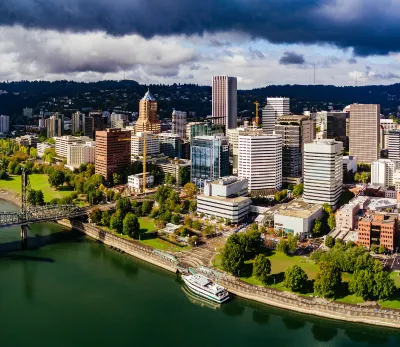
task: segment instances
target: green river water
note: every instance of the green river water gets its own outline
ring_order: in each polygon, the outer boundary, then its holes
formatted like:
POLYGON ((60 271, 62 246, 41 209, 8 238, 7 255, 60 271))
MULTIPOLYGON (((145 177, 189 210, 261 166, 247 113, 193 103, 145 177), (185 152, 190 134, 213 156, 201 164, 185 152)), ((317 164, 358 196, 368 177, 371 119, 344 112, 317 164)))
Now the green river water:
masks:
MULTIPOLYGON (((34 225, 29 232, 29 244, 32 249, 19 251, 19 232, 16 227, 0 231, 0 346, 206 346, 317 346, 400 346, 400 331, 323 319, 294 313, 236 298, 220 307, 199 301, 184 290, 183 283, 177 276, 110 249, 85 237, 52 224, 34 225)), ((16 209, 12 204, 1 201, 1 211, 16 209)))

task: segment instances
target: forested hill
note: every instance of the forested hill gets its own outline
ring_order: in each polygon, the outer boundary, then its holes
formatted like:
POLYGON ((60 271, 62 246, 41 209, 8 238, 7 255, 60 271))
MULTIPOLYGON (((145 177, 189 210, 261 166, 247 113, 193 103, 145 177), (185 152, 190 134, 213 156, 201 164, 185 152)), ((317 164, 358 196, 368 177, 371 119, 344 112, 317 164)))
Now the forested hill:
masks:
MULTIPOLYGON (((90 108, 95 109, 111 110, 119 105, 124 110, 138 112, 138 102, 149 86, 139 84, 134 81, 124 80, 122 81, 103 81, 92 83, 83 83, 67 81, 48 82, 44 81, 31 82, 25 81, 0 83, 0 114, 10 115, 14 120, 19 119, 24 107, 33 107, 37 113, 39 109, 45 109, 49 111, 63 111, 66 106, 62 103, 69 99, 69 108, 74 109, 90 108)), ((326 110, 330 104, 334 109, 341 109, 352 102, 365 103, 377 103, 381 104, 382 113, 387 114, 397 112, 400 96, 400 83, 386 86, 341 87, 318 85, 275 85, 249 90, 239 90, 238 95, 238 111, 245 116, 250 116, 254 109, 253 101, 258 100, 262 106, 266 96, 285 96, 291 98, 291 108, 293 113, 301 113, 303 109, 314 110, 326 110)), ((172 85, 150 85, 151 92, 156 95, 159 105, 159 109, 161 117, 168 117, 173 108, 188 111, 194 111, 200 119, 211 113, 211 87, 192 84, 174 84, 172 85)))

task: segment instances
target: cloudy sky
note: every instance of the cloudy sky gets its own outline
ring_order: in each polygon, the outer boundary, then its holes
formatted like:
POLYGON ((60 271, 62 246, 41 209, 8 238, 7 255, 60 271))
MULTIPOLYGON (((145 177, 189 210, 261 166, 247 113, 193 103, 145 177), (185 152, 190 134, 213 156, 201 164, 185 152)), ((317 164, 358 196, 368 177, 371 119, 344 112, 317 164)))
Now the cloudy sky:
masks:
POLYGON ((47 80, 68 79, 87 81, 128 78, 143 83, 195 83, 210 85, 212 76, 217 74, 238 76, 240 89, 245 89, 273 84, 313 84, 315 67, 317 84, 356 85, 400 83, 400 1, 396 0, 108 0, 0 0, 0 80, 47 80))

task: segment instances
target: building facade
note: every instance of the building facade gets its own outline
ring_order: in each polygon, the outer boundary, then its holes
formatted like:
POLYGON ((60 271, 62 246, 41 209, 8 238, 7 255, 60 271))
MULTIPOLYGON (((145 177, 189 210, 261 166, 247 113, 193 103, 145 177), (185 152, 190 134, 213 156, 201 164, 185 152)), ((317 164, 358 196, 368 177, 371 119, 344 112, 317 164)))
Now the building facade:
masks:
POLYGON ((303 162, 304 144, 313 142, 315 135, 315 123, 310 116, 285 115, 278 118, 275 128, 275 134, 281 135, 283 140, 282 159, 282 178, 283 182, 291 184, 298 184, 302 182, 303 172, 303 162))
POLYGON ((313 141, 313 143, 305 144, 304 157, 304 189, 303 198, 305 202, 310 203, 322 204, 326 203, 334 207, 338 202, 342 193, 343 183, 343 144, 334 140, 326 139, 313 141))
POLYGON ((55 137, 55 148, 57 156, 65 158, 67 158, 67 153, 68 145, 77 144, 86 144, 86 142, 91 142, 92 140, 88 137, 80 136, 82 137, 68 136, 62 136, 60 137, 55 137))
POLYGON ((139 108, 139 117, 135 125, 136 132, 150 131, 154 134, 157 134, 161 132, 161 123, 158 118, 157 111, 157 102, 149 90, 148 90, 144 96, 140 101, 139 108))
POLYGON ((40 143, 38 143, 37 146, 38 157, 41 158, 43 157, 44 153, 47 149, 55 148, 55 145, 53 144, 51 144, 44 142, 40 143))
POLYGON ((357 157, 358 163, 368 163, 370 164, 374 161, 378 160, 380 156, 380 105, 374 104, 352 104, 350 107, 350 128, 349 145, 350 155, 357 157))
POLYGON ((37 135, 24 135, 20 137, 15 138, 16 142, 23 146, 28 147, 32 147, 37 148, 37 144, 39 143, 39 139, 37 135))
POLYGON ((227 176, 229 175, 229 151, 228 138, 220 135, 216 135, 212 136, 198 136, 193 138, 191 149, 191 181, 200 187, 203 187, 205 181, 210 180, 214 180, 220 177, 227 176))
POLYGON ((178 158, 178 159, 182 158, 182 141, 179 135, 177 135, 169 133, 160 133, 162 134, 158 134, 159 140, 159 151, 165 155, 170 158, 178 158))
POLYGON ((0 115, 0 133, 7 134, 9 131, 9 116, 4 115, 0 115))
POLYGON ((177 111, 178 110, 173 110, 172 115, 172 134, 178 135, 182 140, 186 139, 186 135, 187 117, 187 112, 177 111))
POLYGON ((346 130, 346 123, 347 113, 342 111, 322 111, 314 113, 313 116, 316 120, 316 126, 319 130, 324 132, 327 139, 333 139, 337 141, 341 141, 345 145, 347 141, 346 130))
POLYGON ((95 142, 88 142, 84 144, 69 144, 67 147, 67 165, 75 168, 79 168, 80 164, 95 163, 95 142))
POLYGON ((226 130, 238 127, 237 126, 237 77, 219 76, 214 76, 212 82, 212 115, 214 124, 221 124, 226 126, 226 130))
POLYGON ((189 139, 191 142, 193 138, 197 136, 207 136, 220 135, 224 135, 225 127, 225 125, 221 124, 213 124, 208 120, 209 121, 202 122, 198 122, 188 123, 187 128, 187 135, 189 139))
POLYGON ((394 186, 394 174, 397 169, 400 169, 400 162, 387 159, 381 159, 374 161, 371 165, 371 185, 378 185, 382 187, 382 188, 386 188, 394 186))
POLYGON ((274 97, 268 97, 266 100, 266 104, 262 111, 262 127, 265 134, 273 134, 275 130, 275 124, 278 118, 284 115, 290 115, 290 98, 274 97))
POLYGON ((398 124, 393 121, 395 120, 391 119, 386 119, 382 118, 381 120, 380 118, 380 145, 381 149, 388 149, 389 143, 389 135, 390 131, 394 131, 398 130, 398 124))
POLYGON ((400 130, 390 130, 392 131, 388 131, 387 138, 388 158, 392 160, 395 160, 400 161, 400 130))
POLYGON ((64 129, 63 116, 57 113, 45 120, 45 122, 47 133, 47 137, 49 138, 62 136, 63 131, 64 129))
POLYGON ((104 131, 100 131, 96 132, 95 169, 95 173, 104 176, 107 181, 111 180, 114 172, 115 173, 121 174, 131 162, 131 131, 116 129, 107 129, 104 131))
POLYGON ((159 137, 151 132, 139 132, 131 136, 131 156, 133 161, 139 157, 143 157, 144 141, 144 136, 146 136, 146 155, 151 156, 156 155, 160 153, 159 137))
MULTIPOLYGON (((128 176, 128 186, 135 191, 141 191, 143 188, 143 173, 139 173, 141 174, 132 175, 128 176)), ((149 188, 154 186, 154 176, 147 172, 146 175, 146 187, 149 188)))
POLYGON ((249 191, 255 195, 269 195, 274 193, 282 187, 282 135, 239 135, 238 177, 248 178, 249 184, 249 191))
POLYGON ((94 119, 81 112, 75 112, 72 116, 72 134, 75 134, 74 135, 78 132, 82 133, 81 134, 90 138, 93 138, 94 132, 94 119))

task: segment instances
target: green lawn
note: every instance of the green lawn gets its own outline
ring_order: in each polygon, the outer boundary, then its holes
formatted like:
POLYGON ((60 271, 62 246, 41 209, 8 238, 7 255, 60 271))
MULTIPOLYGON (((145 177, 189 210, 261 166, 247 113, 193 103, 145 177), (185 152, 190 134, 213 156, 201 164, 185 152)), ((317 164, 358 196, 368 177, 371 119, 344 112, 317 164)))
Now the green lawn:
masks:
POLYGON ((172 244, 168 242, 158 238, 153 238, 155 239, 141 240, 140 242, 150 247, 164 251, 171 252, 177 252, 187 250, 191 248, 189 247, 179 247, 172 244))
POLYGON ((153 232, 156 228, 154 221, 154 220, 147 218, 139 218, 140 228, 140 232, 142 233, 153 232))
MULTIPOLYGON (((58 190, 56 190, 49 185, 48 180, 48 176, 43 174, 33 174, 29 176, 30 185, 32 189, 38 190, 42 190, 46 203, 54 198, 61 198, 70 195, 72 191, 69 187, 62 187, 58 190)), ((13 176, 6 180, 0 180, 0 189, 6 189, 19 194, 21 193, 21 176, 13 176)))

